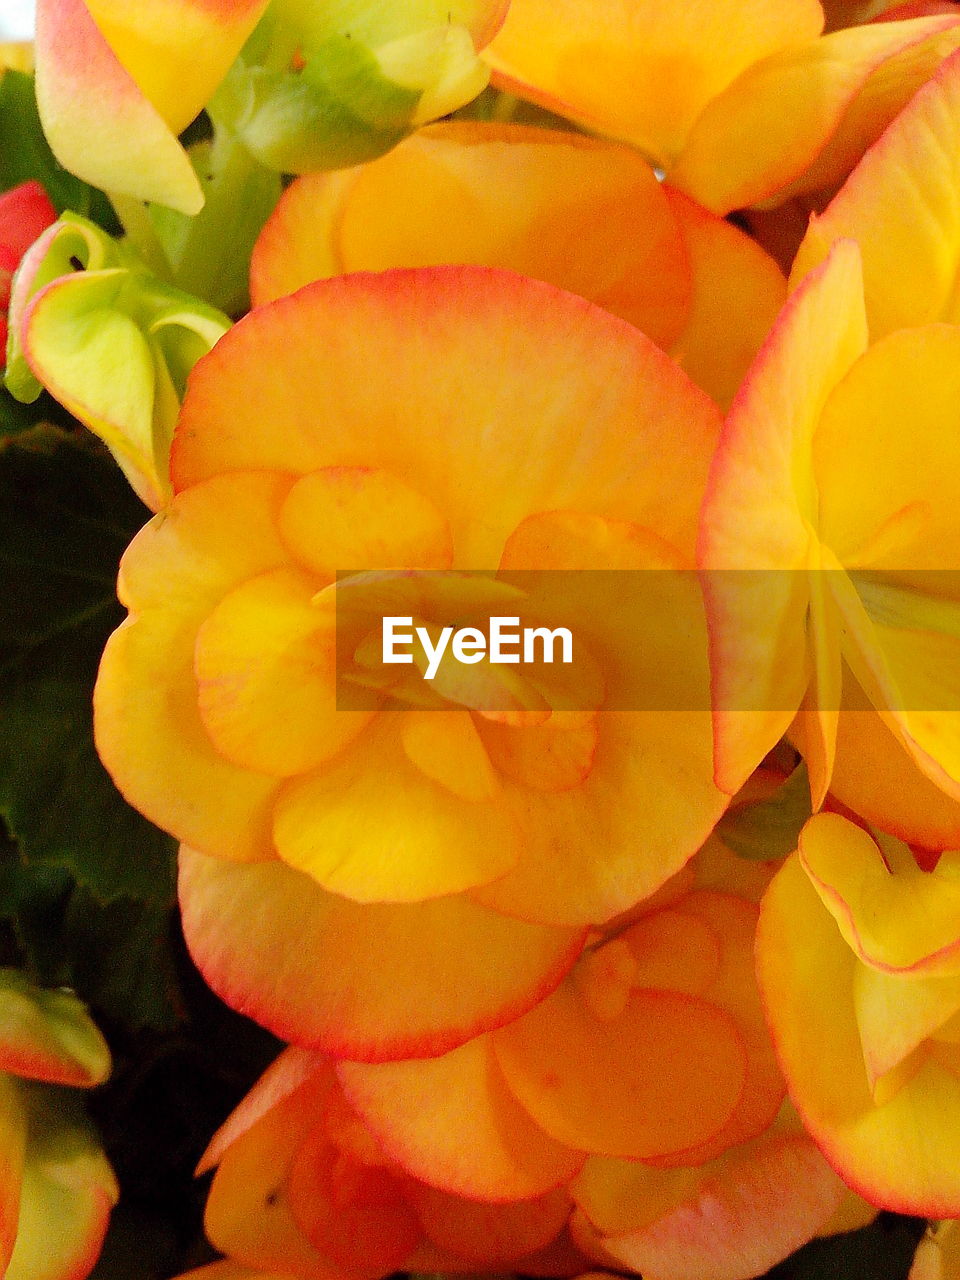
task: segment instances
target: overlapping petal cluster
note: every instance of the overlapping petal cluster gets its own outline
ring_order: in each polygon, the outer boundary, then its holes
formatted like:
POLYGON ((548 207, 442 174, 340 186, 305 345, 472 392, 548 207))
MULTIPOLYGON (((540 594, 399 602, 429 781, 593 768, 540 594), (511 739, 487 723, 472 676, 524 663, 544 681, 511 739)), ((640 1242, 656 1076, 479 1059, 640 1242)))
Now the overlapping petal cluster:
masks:
POLYGON ((655 0, 566 0, 558 5, 546 0, 513 0, 506 23, 486 54, 499 82, 594 130, 630 142, 665 170, 669 182, 717 213, 835 186, 960 40, 956 12, 852 27, 822 37, 824 14, 817 0, 713 2, 666 9, 655 0))
POLYGON ((784 732, 800 747, 810 772, 814 805, 832 810, 810 818, 764 901, 758 940, 758 971, 780 1061, 803 1123, 847 1183, 876 1204, 935 1217, 956 1217, 955 1074, 952 1044, 953 957, 960 920, 954 898, 957 829, 955 561, 953 387, 957 333, 950 307, 957 265, 952 206, 945 198, 955 130, 960 59, 952 57, 872 150, 822 217, 814 219, 794 266, 795 291, 733 407, 714 464, 701 532, 701 561, 713 573, 707 590, 715 677, 718 781, 732 787, 784 732), (922 289, 903 260, 931 262, 922 289), (748 507, 752 522, 749 554, 737 527, 748 507), (757 711, 759 689, 767 690, 766 712, 757 711))
MULTIPOLYGON (((509 681, 489 663, 475 678, 450 670, 430 704, 425 681, 387 687, 391 705, 338 711, 337 603, 369 569, 385 573, 384 589, 424 586, 416 604, 436 623, 480 592, 518 589, 463 575, 463 571, 649 570, 648 609, 686 617, 685 648, 671 647, 676 680, 707 685, 706 635, 699 593, 692 579, 656 571, 690 563, 700 491, 719 422, 713 405, 647 339, 618 319, 548 286, 476 267, 332 279, 252 313, 195 369, 172 456, 175 499, 133 544, 123 564, 121 590, 132 617, 110 642, 95 695, 100 753, 129 798, 183 841, 189 933, 216 986, 244 985, 281 1034, 299 1007, 322 1047, 367 1043, 366 1054, 389 1056, 392 1041, 449 1046, 543 994, 572 962, 586 925, 613 917, 661 886, 702 843, 726 802, 712 783, 709 714, 603 711, 616 682, 662 688, 668 655, 652 651, 642 662, 617 648, 618 620, 595 619, 586 633, 601 665, 592 677, 593 707, 565 711, 563 688, 509 681), (339 973, 286 946, 287 925, 270 912, 283 965, 305 962, 308 984, 263 982, 227 937, 245 924, 233 904, 249 894, 297 903, 317 946, 328 936, 339 973), (408 985, 375 1001, 342 1000, 342 943, 356 949, 358 979, 376 991, 364 950, 377 938, 410 973, 422 968, 415 1001, 408 985), (502 976, 465 948, 460 986, 434 989, 434 968, 462 928, 513 955, 502 976), (251 363, 277 359, 285 378, 250 384, 251 363), (223 896, 225 908, 190 913, 195 896, 223 896), (536 378, 546 393, 530 400, 536 378)), ((346 677, 372 679, 362 629, 346 677)), ((582 620, 590 595, 568 605, 582 620)), ((263 951, 264 974, 278 961, 263 951)))
POLYGON ((579 294, 636 325, 666 351, 723 407, 732 397, 785 298, 779 269, 751 238, 669 186, 659 183, 652 169, 632 148, 570 132, 510 124, 452 122, 424 128, 382 159, 352 170, 304 176, 287 190, 257 243, 251 269, 251 294, 255 305, 274 300, 315 280, 352 271, 458 262, 506 268, 579 294))

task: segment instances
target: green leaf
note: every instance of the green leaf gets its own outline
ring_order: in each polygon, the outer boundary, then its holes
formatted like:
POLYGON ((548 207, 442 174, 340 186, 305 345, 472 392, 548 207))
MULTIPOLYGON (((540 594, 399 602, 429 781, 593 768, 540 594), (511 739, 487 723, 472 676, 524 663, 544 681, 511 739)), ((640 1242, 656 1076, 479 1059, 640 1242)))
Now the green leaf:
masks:
POLYGON ((119 232, 119 225, 108 201, 103 194, 72 175, 57 162, 44 136, 37 109, 32 75, 8 69, 0 77, 0 192, 34 179, 42 183, 59 214, 67 209, 86 215, 111 232, 119 232))
POLYGON ((100 763, 93 745, 91 699, 94 679, 105 639, 124 617, 115 597, 116 566, 127 542, 148 516, 113 464, 86 441, 49 428, 20 437, 0 451, 0 501, 5 513, 0 530, 0 716, 5 728, 0 743, 0 812, 28 864, 63 866, 103 903, 123 894, 164 905, 173 898, 173 843, 125 803, 100 763))
POLYGON ((421 95, 386 80, 371 52, 340 37, 329 42, 301 73, 235 64, 207 107, 216 125, 235 134, 264 167, 292 173, 351 167, 382 156, 406 136, 421 95))
POLYGON ((732 809, 720 821, 715 832, 728 848, 743 858, 765 861, 777 860, 787 856, 797 848, 799 833, 811 814, 809 783, 805 764, 800 764, 769 799, 732 809))
POLYGON ((165 1030, 175 1026, 179 1015, 179 996, 170 948, 170 907, 162 903, 145 902, 123 897, 102 906, 87 889, 78 888, 71 898, 63 920, 62 939, 73 986, 98 1013, 134 1032, 147 1028, 165 1030))
MULTIPOLYGON (((251 253, 266 220, 275 207, 283 190, 279 173, 262 166, 239 141, 221 127, 210 142, 199 143, 190 153, 207 201, 199 214, 192 218, 160 205, 151 205, 150 216, 171 265, 175 286, 234 316, 249 309, 248 281, 251 253)), ((188 368, 207 350, 205 346, 189 360, 188 368)), ((168 360, 171 365, 185 362, 168 360)))

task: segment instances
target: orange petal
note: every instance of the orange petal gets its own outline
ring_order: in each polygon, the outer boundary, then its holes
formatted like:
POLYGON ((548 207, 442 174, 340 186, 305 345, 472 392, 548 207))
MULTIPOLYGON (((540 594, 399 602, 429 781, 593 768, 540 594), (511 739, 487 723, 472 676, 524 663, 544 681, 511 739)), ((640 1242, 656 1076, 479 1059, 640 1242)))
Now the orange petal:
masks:
POLYGON ((805 185, 794 181, 810 171, 810 190, 840 181, 868 144, 875 139, 942 58, 956 48, 960 33, 956 20, 944 17, 855 27, 780 52, 752 66, 706 108, 691 131, 677 165, 669 170, 670 182, 719 214, 763 201, 775 193, 792 194, 805 185), (924 40, 930 47, 925 58, 916 52, 924 40), (840 131, 829 156, 819 156, 840 131))
MULTIPOLYGON (((704 996, 716 981, 722 964, 722 938, 709 923, 680 910, 667 909, 649 914, 628 928, 619 938, 628 946, 635 963, 631 985, 637 989, 670 990, 696 996, 704 996)), ((597 954, 602 955, 607 948, 602 946, 597 954)), ((679 905, 685 904, 690 899, 686 896, 679 905)))
POLYGON ((936 851, 960 848, 960 805, 925 775, 872 707, 855 681, 847 680, 844 691, 844 709, 839 721, 836 758, 831 787, 836 798, 871 824, 880 827, 904 840, 936 851))
POLYGON ((520 821, 492 788, 495 779, 483 772, 484 749, 476 737, 447 735, 453 788, 424 768, 429 762, 404 748, 406 712, 385 712, 352 746, 318 770, 285 783, 275 805, 274 839, 279 856, 290 866, 308 874, 320 887, 360 903, 413 903, 483 885, 507 873, 522 852, 520 821), (489 787, 475 791, 459 776, 462 771, 475 782, 485 777, 489 787))
POLYGON ((932 571, 901 583, 932 595, 948 592, 955 578, 944 571, 960 566, 960 539, 949 511, 960 495, 960 446, 949 416, 960 390, 960 329, 939 324, 902 330, 872 344, 838 384, 824 405, 814 444, 814 462, 819 495, 821 536, 844 566, 886 576, 898 572, 932 571), (865 457, 877 457, 868 479, 862 467, 865 457), (915 428, 906 439, 903 427, 906 413, 915 428))
POLYGON ((574 985, 568 982, 523 1018, 498 1030, 493 1038, 498 1060, 511 1089, 537 1122, 558 1141, 591 1152, 640 1159, 664 1156, 704 1142, 728 1122, 739 1100, 746 1076, 746 1053, 733 1018, 704 1000, 671 992, 642 990, 631 995, 622 1013, 613 1020, 599 1020, 590 1013, 574 985))
POLYGON ((807 877, 797 855, 792 856, 778 874, 764 899, 758 936, 758 974, 779 1057, 796 1106, 809 1132, 847 1184, 877 1206, 924 1216, 956 1216, 960 1211, 960 1129, 955 1120, 960 1111, 960 1080, 930 1057, 883 1105, 874 1104, 854 1013, 853 985, 856 960, 807 877))
MULTIPOLYGON (((267 1270, 257 1267, 253 1268, 229 1259, 222 1260, 180 1274, 175 1280, 291 1280, 289 1273, 282 1273, 273 1269, 267 1270)), ((320 1271, 307 1273, 316 1280, 343 1280, 342 1275, 331 1269, 326 1271, 320 1271)))
POLYGON ((294 485, 279 515, 280 532, 295 558, 313 573, 332 581, 339 570, 447 569, 451 561, 450 535, 442 516, 428 500, 405 486, 388 473, 364 468, 326 468, 303 477, 294 485))
POLYGON ((960 973, 960 884, 956 883, 960 853, 944 854, 934 872, 921 871, 907 850, 900 863, 892 868, 869 833, 837 814, 817 814, 805 825, 800 838, 801 863, 850 947, 867 963, 888 972, 908 971, 932 975, 960 973))
POLYGON ((960 28, 955 7, 945 5, 941 8, 929 7, 926 12, 891 12, 884 20, 891 25, 895 23, 901 34, 901 41, 867 78, 847 109, 838 128, 816 160, 784 194, 790 199, 794 193, 809 194, 814 202, 818 193, 835 189, 859 162, 866 151, 881 139, 889 127, 960 44, 960 28), (934 22, 904 20, 937 18, 934 22))
POLYGON ((348 1274, 318 1253, 295 1224, 289 1202, 287 1179, 298 1150, 320 1121, 322 1103, 336 1083, 329 1068, 314 1075, 259 1118, 224 1154, 208 1195, 204 1228, 213 1245, 248 1266, 286 1274, 291 1267, 306 1280, 338 1280, 348 1274))
POLYGON ((496 882, 472 892, 477 900, 524 919, 585 924, 610 920, 654 892, 682 867, 710 832, 724 806, 725 798, 710 785, 709 729, 706 712, 602 712, 599 723, 599 737, 589 774, 580 786, 561 791, 535 791, 504 782, 505 803, 525 819, 525 852, 516 867, 496 882))
POLYGON ((198 1177, 212 1169, 219 1163, 227 1149, 266 1114, 312 1077, 330 1073, 327 1062, 323 1056, 297 1046, 289 1046, 277 1057, 216 1132, 207 1147, 195 1171, 198 1177))
POLYGON ((807 769, 812 808, 817 811, 822 805, 831 783, 836 754, 836 745, 842 696, 843 667, 841 653, 842 621, 832 590, 838 572, 836 559, 818 544, 811 547, 808 614, 810 662, 810 681, 795 722, 790 731, 790 739, 800 751, 807 769))
POLYGON ((553 988, 581 950, 581 932, 534 926, 501 917, 458 897, 417 904, 361 906, 323 891, 310 879, 277 862, 242 866, 182 849, 180 893, 188 944, 208 981, 222 997, 287 1040, 319 1047, 330 1054, 368 1061, 441 1054, 505 1020, 518 1016, 553 988), (257 947, 250 947, 252 921, 256 922, 257 947))
POLYGON ((754 240, 727 221, 711 213, 667 184, 662 190, 669 203, 688 254, 693 287, 686 322, 675 342, 668 349, 689 375, 724 408, 728 406, 772 326, 786 296, 784 276, 772 258, 754 240))
MULTIPOLYGON (((531 601, 548 617, 558 616, 602 658, 608 708, 651 708, 638 711, 604 709, 596 721, 598 736, 588 772, 579 787, 531 795, 528 789, 505 783, 506 801, 526 816, 526 852, 514 870, 477 894, 482 901, 524 918, 589 923, 609 920, 659 889, 707 838, 725 801, 713 786, 705 628, 701 591, 695 574, 681 572, 682 557, 643 527, 569 512, 551 512, 529 518, 513 532, 505 548, 501 571, 523 570, 531 601), (619 592, 618 572, 632 570, 629 592, 619 592), (657 806, 648 804, 649 795, 658 795, 657 806), (591 572, 606 566, 617 572, 591 572), (703 711, 677 709, 699 705, 703 711)), ((518 737, 534 730, 517 729, 518 737)))
POLYGON ((124 554, 118 590, 132 617, 112 635, 103 656, 94 697, 96 743, 102 760, 127 799, 160 826, 221 857, 247 859, 272 855, 271 808, 277 780, 239 768, 215 751, 198 711, 193 649, 199 625, 228 592, 249 578, 287 564, 288 556, 276 532, 276 514, 289 487, 287 478, 262 475, 228 475, 181 497, 146 526, 124 554))
POLYGON ((798 253, 791 276, 792 285, 800 280, 824 258, 837 238, 854 237, 862 248, 867 315, 874 341, 897 329, 943 320, 954 324, 958 318, 956 281, 960 256, 960 212, 952 195, 960 179, 960 54, 953 54, 919 92, 884 136, 869 150, 825 213, 813 220, 798 253))
POLYGON ((467 1199, 456 1199, 430 1187, 412 1183, 408 1195, 415 1206, 428 1236, 436 1246, 480 1267, 512 1262, 549 1245, 561 1232, 570 1214, 570 1199, 564 1190, 549 1192, 541 1197, 499 1205, 479 1204, 467 1199))
POLYGON ((144 97, 134 79, 123 67, 95 23, 84 0, 38 0, 36 33, 37 97, 44 131, 61 165, 95 186, 166 204, 188 214, 196 214, 205 203, 199 181, 186 154, 160 112, 144 97))
POLYGON ((683 1200, 640 1231, 624 1235, 602 1236, 602 1246, 612 1257, 632 1270, 662 1280, 687 1280, 693 1274, 700 1280, 736 1280, 765 1272, 809 1240, 839 1204, 844 1187, 806 1135, 775 1134, 743 1150, 705 1176, 706 1170, 684 1171, 700 1175, 695 1189, 683 1200))
POLYGON ((464 799, 474 801, 493 798, 497 790, 496 773, 479 734, 469 713, 464 711, 415 711, 404 714, 401 732, 405 753, 422 773, 464 799))
POLYGON ((601 731, 596 717, 585 713, 559 711, 554 713, 541 725, 522 726, 488 723, 481 727, 482 740, 497 771, 524 788, 550 792, 564 791, 578 786, 585 781, 591 770, 601 731))
POLYGON ((17 1084, 8 1076, 0 1074, 0 1268, 6 1270, 15 1242, 20 1209, 22 1171, 27 1139, 27 1109, 17 1084))
POLYGON ((311 604, 316 583, 296 569, 284 567, 249 579, 226 595, 200 627, 196 641, 195 668, 200 716, 212 743, 225 758, 239 767, 282 777, 305 772, 336 756, 367 725, 373 713, 339 710, 336 704, 336 636, 333 628, 311 604))
POLYGON ((436 505, 449 521, 459 568, 494 569, 510 532, 532 512, 569 509, 647 524, 668 541, 686 526, 699 501, 699 485, 717 430, 717 410, 652 343, 623 321, 544 284, 481 267, 440 267, 328 279, 250 314, 194 369, 173 447, 172 470, 176 490, 223 471, 253 469, 305 473, 332 466, 381 468, 436 505), (283 368, 283 378, 252 379, 252 368, 283 368), (307 407, 323 403, 320 416, 307 407))
POLYGON ((856 968, 853 990, 856 1019, 871 1087, 901 1064, 930 1036, 940 1031, 960 1008, 960 982, 953 976, 927 979, 923 981, 905 982, 896 975, 863 964, 856 968))
MULTIPOLYGON (((720 963, 717 973, 702 991, 703 998, 733 1016, 746 1053, 746 1080, 735 1110, 725 1125, 706 1142, 675 1157, 677 1163, 700 1164, 764 1132, 773 1122, 783 1101, 785 1084, 777 1063, 760 1000, 754 973, 754 946, 757 912, 754 905, 730 894, 699 890, 685 897, 677 906, 676 914, 688 927, 695 921, 708 927, 720 941, 720 963)), ((667 989, 678 989, 672 983, 667 989)))
POLYGON ((800 572, 809 566, 811 526, 816 519, 814 478, 810 454, 814 432, 827 396, 867 344, 857 247, 845 241, 788 303, 734 403, 716 454, 702 517, 700 559, 709 621, 714 689, 716 774, 718 785, 733 795, 785 732, 807 684, 806 616, 809 592, 800 572))
POLYGON ((122 0, 83 0, 117 60, 137 83, 138 88, 163 117, 173 134, 179 134, 197 116, 230 67, 267 6, 267 0, 142 0, 133 8, 122 0))
POLYGON ((385 1151, 415 1177, 446 1192, 473 1200, 492 1203, 533 1198, 565 1183, 581 1166, 584 1154, 554 1141, 538 1127, 506 1088, 487 1037, 478 1037, 445 1055, 432 1059, 374 1064, 340 1062, 338 1072, 346 1094, 378 1138, 385 1151))
POLYGON ((523 94, 588 125, 591 129, 625 139, 661 163, 679 154, 687 134, 707 104, 751 64, 783 48, 818 35, 824 18, 819 4, 801 0, 777 4, 756 0, 750 4, 727 2, 701 6, 662 6, 654 0, 565 0, 513 0, 504 25, 485 55, 499 78, 513 82, 523 94))
POLYGON ((286 1190, 292 1214, 298 1226, 317 1251, 337 1265, 348 1269, 388 1273, 402 1268, 424 1235, 421 1224, 405 1193, 408 1180, 383 1167, 362 1165, 352 1160, 327 1139, 322 1129, 315 1129, 305 1138, 291 1165, 286 1190))
POLYGON ((662 346, 672 342, 683 326, 690 294, 690 270, 671 210, 649 166, 628 148, 570 133, 494 123, 450 122, 425 128, 383 157, 344 178, 338 174, 306 176, 288 189, 260 237, 251 266, 252 289, 258 303, 293 292, 304 284, 339 272, 458 262, 507 268, 582 295, 635 324, 662 346))

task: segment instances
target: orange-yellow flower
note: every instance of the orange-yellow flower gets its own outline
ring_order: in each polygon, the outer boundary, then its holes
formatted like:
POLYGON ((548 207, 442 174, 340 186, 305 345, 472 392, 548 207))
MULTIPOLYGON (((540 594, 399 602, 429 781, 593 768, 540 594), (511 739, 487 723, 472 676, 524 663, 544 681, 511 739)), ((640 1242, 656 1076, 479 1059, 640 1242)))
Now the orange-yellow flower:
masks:
POLYGON ((837 184, 937 66, 960 42, 960 26, 954 14, 857 27, 820 37, 824 14, 818 1, 725 0, 707 5, 666 5, 647 0, 514 0, 506 21, 487 54, 499 83, 605 134, 631 142, 666 172, 668 181, 717 213, 837 184))
POLYGON ((507 268, 579 294, 635 324, 677 360, 693 379, 723 405, 730 400, 786 297, 778 268, 745 234, 656 179, 648 164, 630 148, 577 134, 512 125, 453 122, 425 128, 384 157, 358 169, 303 177, 288 189, 256 245, 251 268, 251 295, 255 304, 271 301, 314 280, 350 271, 458 262, 507 268))
POLYGON ((439 1191, 410 1176, 390 1158, 345 1099, 330 1062, 319 1054, 289 1048, 278 1058, 212 1140, 199 1171, 217 1167, 207 1203, 206 1228, 209 1238, 235 1265, 329 1280, 381 1277, 397 1270, 447 1272, 512 1269, 539 1274, 572 1274, 583 1262, 563 1235, 572 1204, 563 1187, 523 1200, 481 1203, 439 1191))
POLYGON ((828 813, 812 817, 801 835, 800 848, 780 870, 763 902, 758 939, 758 973, 777 1050, 793 1100, 809 1132, 847 1183, 876 1205, 931 1217, 960 1215, 960 1057, 958 1053, 960 1018, 960 892, 957 885, 958 852, 945 852, 934 871, 920 871, 906 845, 884 833, 871 834, 839 815, 828 813))
POLYGON ((960 331, 952 323, 960 232, 952 197, 960 59, 956 54, 865 159, 823 217, 815 220, 796 260, 794 292, 734 404, 715 458, 701 528, 701 565, 706 571, 715 677, 718 779, 733 791, 788 729, 806 756, 817 805, 830 787, 839 799, 872 822, 931 849, 953 848, 960 839, 960 772, 954 674, 958 660, 955 614, 957 433, 954 428, 960 331))
POLYGON ((346 1095, 387 1151, 406 1171, 446 1191, 479 1199, 522 1198, 540 1194, 575 1174, 589 1154, 642 1162, 652 1168, 696 1167, 757 1136, 774 1122, 784 1091, 766 1030, 753 975, 753 942, 757 908, 740 897, 713 890, 684 891, 682 879, 657 901, 644 904, 611 935, 596 938, 558 989, 524 1016, 437 1058, 374 1064, 340 1061, 336 1070, 346 1095))
MULTIPOLYGON (((350 584, 333 585, 336 570, 385 570, 385 590, 418 589, 410 570, 433 572, 425 606, 439 617, 463 611, 479 587, 458 570, 672 569, 690 563, 698 504, 717 428, 717 410, 651 342, 621 320, 546 285, 481 268, 441 268, 324 280, 243 319, 193 371, 173 450, 174 502, 135 539, 122 564, 120 590, 131 617, 107 645, 95 696, 98 749, 128 799, 184 842, 182 896, 189 941, 212 985, 285 1036, 343 1055, 372 1059, 443 1050, 527 1008, 555 985, 578 951, 584 924, 611 918, 663 884, 706 838, 725 802, 712 783, 709 714, 670 711, 707 685, 705 625, 696 581, 675 573, 639 573, 646 637, 642 653, 631 644, 636 612, 600 614, 589 592, 569 606, 595 654, 590 707, 554 714, 553 693, 505 680, 491 664, 477 681, 448 670, 431 706, 423 680, 387 689, 409 710, 337 710, 334 600, 350 600, 350 584), (633 691, 633 706, 665 706, 665 712, 604 709, 605 688, 633 691), (512 689, 519 717, 500 699, 512 689)), ((377 684, 360 639, 351 672, 377 684)), ((518 589, 486 579, 493 593, 518 589)))
POLYGON ((812 219, 790 275, 794 289, 825 258, 836 241, 849 237, 858 243, 863 264, 864 303, 872 343, 900 329, 943 323, 954 325, 960 322, 957 282, 960 265, 960 213, 953 198, 960 178, 960 53, 949 58, 877 143, 871 148, 823 214, 812 219))

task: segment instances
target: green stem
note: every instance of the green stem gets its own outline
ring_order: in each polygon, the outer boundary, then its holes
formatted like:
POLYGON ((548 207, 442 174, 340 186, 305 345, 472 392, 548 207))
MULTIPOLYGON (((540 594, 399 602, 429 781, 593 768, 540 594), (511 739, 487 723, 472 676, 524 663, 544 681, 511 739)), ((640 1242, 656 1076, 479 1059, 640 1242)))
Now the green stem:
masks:
POLYGON ((501 91, 494 102, 490 117, 492 123, 511 123, 519 101, 517 96, 501 91))
POLYGON ((209 160, 211 179, 205 185, 206 204, 199 214, 181 225, 170 255, 174 265, 174 282, 179 288, 198 296, 225 311, 235 313, 246 306, 246 284, 250 253, 261 228, 281 195, 280 176, 265 169, 230 131, 216 126, 209 160))
POLYGON ((172 281, 171 266, 151 220, 147 205, 133 197, 116 192, 107 194, 123 228, 126 238, 137 251, 151 271, 162 280, 172 281))

